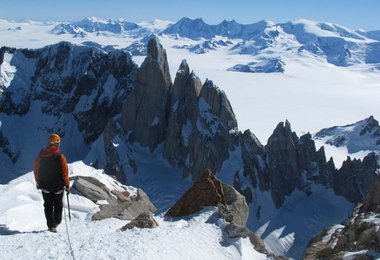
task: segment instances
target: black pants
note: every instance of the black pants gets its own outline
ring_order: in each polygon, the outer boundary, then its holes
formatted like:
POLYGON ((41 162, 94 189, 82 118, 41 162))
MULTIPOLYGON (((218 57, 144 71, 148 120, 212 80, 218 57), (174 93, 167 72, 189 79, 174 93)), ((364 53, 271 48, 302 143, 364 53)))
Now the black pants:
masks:
POLYGON ((42 192, 44 201, 44 210, 48 228, 56 227, 61 223, 62 219, 62 215, 63 203, 62 201, 64 192, 59 193, 61 194, 56 194, 53 192, 48 193, 42 192))

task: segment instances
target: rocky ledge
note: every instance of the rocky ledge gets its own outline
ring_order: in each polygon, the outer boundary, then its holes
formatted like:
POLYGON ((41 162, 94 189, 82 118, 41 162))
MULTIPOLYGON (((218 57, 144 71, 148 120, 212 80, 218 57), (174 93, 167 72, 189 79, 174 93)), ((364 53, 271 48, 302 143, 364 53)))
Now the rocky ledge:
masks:
POLYGON ((345 225, 336 225, 326 229, 322 233, 312 240, 304 255, 304 259, 345 259, 346 256, 349 259, 378 259, 380 256, 380 176, 376 176, 375 182, 370 191, 365 199, 363 204, 358 205, 355 209, 351 218, 347 221, 345 225))
POLYGON ((125 220, 132 220, 144 213, 148 214, 156 211, 155 207, 151 202, 143 190, 137 189, 137 195, 132 195, 122 186, 120 186, 120 190, 111 190, 104 184, 94 177, 84 176, 75 176, 74 179, 73 188, 74 192, 77 192, 83 196, 96 203, 100 204, 100 211, 97 212, 92 216, 92 220, 100 220, 113 217, 125 220))

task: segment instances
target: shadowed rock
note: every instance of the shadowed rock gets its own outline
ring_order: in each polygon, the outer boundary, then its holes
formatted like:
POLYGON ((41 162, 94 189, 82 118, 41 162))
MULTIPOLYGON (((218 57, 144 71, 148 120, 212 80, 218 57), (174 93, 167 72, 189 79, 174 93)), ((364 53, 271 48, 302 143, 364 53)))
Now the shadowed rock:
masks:
POLYGON ((380 204, 380 196, 379 192, 380 188, 380 177, 376 176, 375 182, 365 200, 363 205, 359 205, 354 211, 352 216, 345 225, 338 228, 329 236, 330 229, 326 229, 311 242, 305 252, 304 259, 341 259, 349 252, 356 255, 353 259, 377 259, 380 255, 380 218, 379 214, 380 204))
POLYGON ((376 175, 374 184, 371 188, 365 200, 361 209, 361 212, 371 212, 380 213, 380 176, 376 175))
POLYGON ((219 210, 219 214, 226 219, 226 221, 242 226, 245 226, 248 218, 248 207, 244 197, 231 186, 220 181, 207 169, 202 176, 197 179, 189 190, 178 200, 176 204, 169 209, 165 216, 170 217, 180 217, 189 215, 199 211, 203 208, 209 206, 217 206, 219 210))

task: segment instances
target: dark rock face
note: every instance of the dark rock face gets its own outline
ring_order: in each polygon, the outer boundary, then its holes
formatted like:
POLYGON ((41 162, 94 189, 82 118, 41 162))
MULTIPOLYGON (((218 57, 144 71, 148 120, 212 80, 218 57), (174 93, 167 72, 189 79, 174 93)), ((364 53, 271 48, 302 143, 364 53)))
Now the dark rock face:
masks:
POLYGON ((344 196, 350 201, 354 203, 362 202, 368 192, 374 181, 375 173, 378 168, 377 157, 374 153, 370 153, 362 161, 357 159, 352 160, 349 156, 339 170, 333 174, 333 179, 332 186, 336 194, 344 196))
POLYGON ((191 173, 193 177, 203 171, 204 167, 208 168, 215 172, 221 168, 223 161, 229 157, 229 151, 233 148, 236 143, 236 140, 234 134, 237 129, 236 119, 229 102, 225 95, 225 93, 215 86, 212 81, 206 80, 199 95, 198 103, 199 107, 199 117, 197 118, 195 127, 196 135, 193 141, 189 156, 191 163, 192 161, 191 173))
POLYGON ((36 142, 31 142, 27 139, 23 140, 24 147, 15 147, 13 144, 17 142, 11 131, 7 130, 7 118, 12 117, 13 125, 29 125, 28 132, 21 133, 27 137, 31 131, 36 135, 37 141, 52 132, 56 132, 63 137, 62 148, 68 156, 69 161, 82 160, 92 143, 101 135, 109 120, 121 110, 122 102, 128 94, 137 66, 131 59, 129 54, 116 50, 106 53, 97 48, 77 46, 67 42, 61 42, 57 44, 34 50, 20 50, 3 48, 3 57, 5 52, 12 57, 11 63, 16 69, 12 82, 0 95, 0 121, 2 121, 2 148, 14 164, 18 164, 20 158, 22 165, 33 165, 33 159, 41 147, 35 146, 36 142), (64 138, 70 136, 69 140, 64 138))
POLYGON ((380 178, 377 174, 373 179, 373 184, 370 189, 370 190, 365 199, 361 208, 361 212, 371 212, 380 213, 380 178))
POLYGON ((138 72, 136 82, 134 82, 135 87, 124 102, 121 114, 121 125, 125 131, 132 131, 131 136, 131 141, 136 141, 145 146, 149 146, 152 151, 164 140, 166 123, 166 110, 167 94, 172 84, 168 65, 166 52, 158 40, 159 39, 154 37, 149 40, 148 45, 147 56, 138 72))
POLYGON ((4 136, 2 132, 0 130, 0 148, 4 154, 6 154, 12 163, 13 163, 17 162, 17 158, 18 158, 20 152, 14 153, 16 152, 12 151, 11 145, 8 139, 4 136))
POLYGON ((304 259, 342 259, 346 253, 354 254, 356 259, 374 259, 380 256, 380 219, 379 215, 380 203, 379 197, 380 177, 376 176, 375 181, 363 204, 358 206, 354 211, 352 216, 345 225, 338 228, 333 232, 328 229, 324 230, 321 234, 311 241, 310 245, 305 252, 304 259), (333 234, 328 235, 328 231, 333 234))
POLYGON ((269 139, 266 148, 266 156, 265 158, 269 176, 272 196, 274 202, 277 207, 281 206, 286 196, 288 196, 296 189, 303 191, 308 194, 311 182, 323 183, 328 185, 328 176, 332 174, 335 170, 333 163, 327 163, 325 159, 324 150, 316 151, 315 145, 309 133, 299 138, 291 129, 290 124, 287 120, 285 124, 281 123, 278 125, 269 139))
POLYGON ((194 129, 196 129, 196 120, 198 116, 198 97, 202 87, 201 81, 192 71, 190 74, 190 70, 186 60, 183 60, 177 73, 175 79, 174 84, 170 91, 168 109, 170 112, 168 120, 168 126, 167 130, 168 134, 164 146, 164 155, 172 164, 180 166, 185 165, 186 160, 191 150, 192 144, 196 138, 194 129))
MULTIPOLYGON (((282 206, 286 196, 288 196, 295 190, 303 191, 306 195, 310 194, 310 187, 313 183, 317 183, 333 189, 336 194, 344 196, 350 201, 354 203, 361 202, 364 198, 373 182, 375 172, 378 167, 376 154, 372 153, 368 155, 362 160, 348 158, 339 170, 336 169, 332 157, 327 162, 323 146, 317 152, 314 142, 309 133, 299 137, 291 130, 290 122, 285 122, 278 125, 268 140, 267 146, 263 147, 254 135, 248 131, 239 135, 240 144, 244 166, 243 176, 250 178, 253 189, 257 187, 262 191, 270 191, 275 204, 278 208, 282 206)), ((234 187, 240 192, 246 196, 247 201, 251 201, 252 196, 252 192, 249 187, 241 188, 242 184, 240 183, 241 173, 235 173, 234 187)))

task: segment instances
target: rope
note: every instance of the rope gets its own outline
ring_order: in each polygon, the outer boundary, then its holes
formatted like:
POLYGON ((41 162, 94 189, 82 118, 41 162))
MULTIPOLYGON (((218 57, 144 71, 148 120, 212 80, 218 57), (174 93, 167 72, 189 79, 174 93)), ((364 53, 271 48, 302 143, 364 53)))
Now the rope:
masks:
POLYGON ((67 235, 68 239, 69 249, 70 247, 70 253, 73 259, 74 260, 75 260, 75 258, 74 251, 73 251, 71 242, 69 232, 67 221, 66 212, 65 206, 64 208, 63 206, 64 210, 64 215, 66 230, 67 235))

